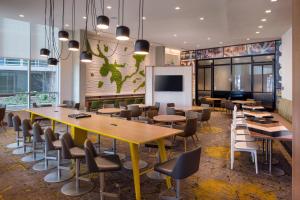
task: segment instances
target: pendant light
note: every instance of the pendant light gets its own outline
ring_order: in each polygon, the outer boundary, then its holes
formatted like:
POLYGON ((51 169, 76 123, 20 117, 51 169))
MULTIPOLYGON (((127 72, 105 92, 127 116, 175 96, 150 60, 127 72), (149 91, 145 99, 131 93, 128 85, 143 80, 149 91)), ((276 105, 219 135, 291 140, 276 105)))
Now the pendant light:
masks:
MULTIPOLYGON (((85 48, 86 49, 88 40, 87 35, 87 28, 89 16, 89 4, 90 6, 89 1, 91 0, 86 0, 86 13, 85 30, 83 44, 83 48, 85 48)), ((90 51, 85 50, 81 52, 80 57, 80 61, 84 63, 88 63, 92 62, 92 55, 90 51)))
POLYGON ((134 53, 140 55, 145 55, 149 54, 150 45, 148 41, 143 39, 143 20, 142 20, 144 5, 144 0, 139 0, 139 17, 138 34, 138 40, 136 40, 135 45, 135 49, 134 53), (141 39, 140 36, 140 27, 141 29, 141 39), (140 26, 141 24, 141 28, 140 26))
POLYGON ((48 57, 50 53, 49 49, 46 48, 47 44, 46 46, 47 40, 47 22, 46 24, 47 19, 46 21, 47 15, 47 0, 45 0, 45 4, 44 17, 44 36, 45 34, 44 40, 44 44, 45 48, 41 48, 40 51, 40 56, 43 57, 48 57))
POLYGON ((65 5, 65 0, 63 0, 63 4, 62 9, 63 9, 62 14, 62 31, 61 29, 58 33, 58 39, 61 41, 68 41, 69 39, 69 34, 68 32, 64 30, 64 13, 65 7, 64 9, 65 5))
POLYGON ((54 12, 54 8, 55 8, 54 4, 54 0, 50 0, 50 5, 49 22, 49 28, 50 26, 49 35, 49 39, 50 55, 47 61, 49 66, 56 66, 58 63, 58 59, 54 57, 56 56, 59 57, 57 51, 55 40, 54 33, 54 23, 55 25, 54 18, 55 20, 54 12))
POLYGON ((71 51, 79 51, 79 42, 75 40, 74 41, 75 29, 75 0, 73 0, 72 3, 72 40, 69 41, 68 45, 68 49, 71 51))
POLYGON ((102 15, 98 16, 97 19, 97 28, 100 29, 104 29, 104 30, 109 28, 109 19, 108 17, 104 15, 104 9, 105 3, 104 1, 106 0, 100 0, 101 7, 102 13, 102 15))
POLYGON ((124 0, 122 0, 122 13, 120 16, 120 0, 118 2, 118 26, 116 30, 116 39, 119 40, 124 41, 129 40, 130 30, 128 27, 123 25, 124 19, 124 0), (120 18, 122 15, 122 20, 120 20, 120 18), (121 26, 120 24, 121 21, 121 26))

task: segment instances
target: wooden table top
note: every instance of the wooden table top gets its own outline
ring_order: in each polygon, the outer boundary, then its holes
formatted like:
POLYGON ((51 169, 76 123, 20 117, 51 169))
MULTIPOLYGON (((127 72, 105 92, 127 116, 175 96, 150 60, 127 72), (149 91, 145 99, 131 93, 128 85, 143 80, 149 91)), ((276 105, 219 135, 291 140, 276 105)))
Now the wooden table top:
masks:
POLYGON ((266 109, 262 106, 259 106, 247 105, 242 105, 243 110, 244 109, 255 110, 263 110, 266 109))
POLYGON ((99 109, 98 112, 102 114, 114 114, 122 112, 121 111, 121 109, 119 108, 101 108, 103 109, 99 109))
POLYGON ((243 104, 241 105, 248 104, 252 104, 257 102, 253 100, 233 100, 232 103, 237 104, 243 104))
POLYGON ((202 111, 206 109, 210 109, 210 107, 193 106, 181 106, 183 107, 179 106, 177 106, 176 105, 175 110, 190 111, 202 111))
POLYGON ((26 111, 36 115, 51 119, 58 122, 81 129, 86 131, 96 133, 108 137, 120 140, 125 142, 137 144, 142 144, 156 140, 172 136, 182 132, 179 130, 163 127, 142 123, 116 118, 111 117, 103 115, 99 115, 88 113, 92 116, 88 118, 76 119, 68 117, 69 114, 75 114, 84 113, 81 111, 75 110, 59 107, 46 107, 44 108, 33 108, 25 110, 26 111))
POLYGON ((292 141, 293 139, 293 135, 291 134, 284 135, 276 137, 269 136, 261 133, 258 133, 254 131, 248 131, 250 132, 250 136, 255 138, 268 139, 283 141, 292 141))
POLYGON ((209 97, 205 98, 206 100, 211 101, 221 101, 222 99, 223 98, 218 98, 209 97))
POLYGON ((262 112, 248 111, 243 111, 244 115, 252 116, 258 118, 271 117, 272 115, 271 113, 267 112, 262 112))
POLYGON ((154 122, 155 121, 162 122, 178 122, 185 121, 186 119, 186 117, 178 115, 160 115, 153 117, 154 122))
POLYGON ((140 107, 138 108, 147 108, 151 106, 152 105, 140 104, 129 104, 132 105, 136 105, 140 107))

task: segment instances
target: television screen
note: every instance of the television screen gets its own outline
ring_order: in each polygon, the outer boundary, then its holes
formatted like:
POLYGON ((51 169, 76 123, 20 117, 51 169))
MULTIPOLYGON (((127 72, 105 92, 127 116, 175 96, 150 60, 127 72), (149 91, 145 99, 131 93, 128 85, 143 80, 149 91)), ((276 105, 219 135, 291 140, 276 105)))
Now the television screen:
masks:
POLYGON ((159 75, 155 76, 155 91, 183 91, 183 76, 181 75, 159 75))

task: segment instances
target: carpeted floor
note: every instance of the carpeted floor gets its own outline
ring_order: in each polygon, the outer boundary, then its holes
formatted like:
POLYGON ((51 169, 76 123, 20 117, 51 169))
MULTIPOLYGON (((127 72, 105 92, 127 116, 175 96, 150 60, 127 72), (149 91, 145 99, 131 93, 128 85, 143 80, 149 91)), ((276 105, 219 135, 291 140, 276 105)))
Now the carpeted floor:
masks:
MULTIPOLYGON (((246 153, 237 153, 234 170, 230 170, 229 152, 230 138, 229 126, 231 121, 229 116, 220 112, 214 112, 210 121, 210 126, 206 125, 198 128, 198 134, 199 140, 197 143, 202 146, 202 152, 199 171, 191 177, 182 182, 182 193, 183 199, 216 200, 271 200, 280 199, 287 200, 291 199, 291 169, 287 161, 279 150, 278 144, 274 144, 274 157, 279 160, 281 168, 285 170, 286 176, 276 177, 270 176, 260 169, 263 167, 260 165, 259 175, 255 174, 254 164, 251 163, 250 156, 246 153)), ((60 189, 64 183, 49 184, 44 182, 43 178, 49 171, 37 172, 32 170, 33 163, 22 163, 20 160, 22 156, 11 155, 11 149, 6 148, 7 144, 14 142, 15 134, 13 130, 8 128, 6 132, 0 131, 0 200, 37 200, 39 199, 44 200, 49 199, 53 200, 62 199, 99 199, 99 183, 97 175, 90 176, 95 184, 95 187, 93 191, 80 197, 69 197, 62 194, 60 189)), ((134 199, 134 193, 132 176, 130 171, 125 169, 117 173, 107 174, 106 179, 107 187, 108 191, 117 191, 114 186, 119 184, 121 192, 121 199, 134 199)), ((160 192, 166 189, 163 181, 151 180, 145 174, 141 178, 141 187, 143 199, 157 199, 160 192)), ((156 159, 155 154, 157 150, 153 149, 149 153, 149 149, 141 146, 140 149, 142 159, 148 162, 150 167, 155 163, 156 159)), ((129 144, 118 142, 118 152, 126 153, 128 161, 129 159, 129 144)), ((183 151, 183 143, 179 141, 179 146, 169 152, 169 157, 174 157, 183 151)), ((102 146, 107 147, 111 147, 111 140, 107 138, 102 138, 102 146)), ((192 149, 194 145, 191 139, 188 144, 188 148, 192 149)), ((65 126, 57 125, 58 129, 62 131, 66 130, 65 126)), ((90 133, 90 138, 95 140, 96 136, 90 133)), ((260 163, 261 165, 263 156, 260 156, 260 163)), ((23 113, 22 117, 27 117, 23 113)))

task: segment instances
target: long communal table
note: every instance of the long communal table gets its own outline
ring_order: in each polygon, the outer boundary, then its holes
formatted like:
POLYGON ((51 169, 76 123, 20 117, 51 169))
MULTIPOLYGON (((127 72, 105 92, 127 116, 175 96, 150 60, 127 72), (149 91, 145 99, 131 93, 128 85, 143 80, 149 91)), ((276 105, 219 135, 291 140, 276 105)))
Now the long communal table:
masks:
MULTIPOLYGON (((78 114, 83 112, 75 110, 59 107, 47 107, 43 108, 33 108, 25 110, 31 114, 31 120, 33 121, 35 117, 40 116, 51 120, 53 131, 55 128, 55 123, 58 122, 65 124, 71 127, 71 134, 76 145, 83 146, 84 142, 87 137, 87 133, 90 132, 125 142, 129 144, 132 163, 135 194, 137 200, 141 200, 140 175, 145 174, 139 170, 139 155, 138 146, 152 141, 156 141, 159 147, 160 158, 163 163, 167 158, 166 151, 163 138, 173 136, 181 132, 180 130, 163 127, 141 123, 99 115, 91 114, 91 117, 87 118, 75 119, 67 116, 71 114, 78 114)), ((171 178, 167 176, 166 183, 169 189, 171 186, 171 178)))

